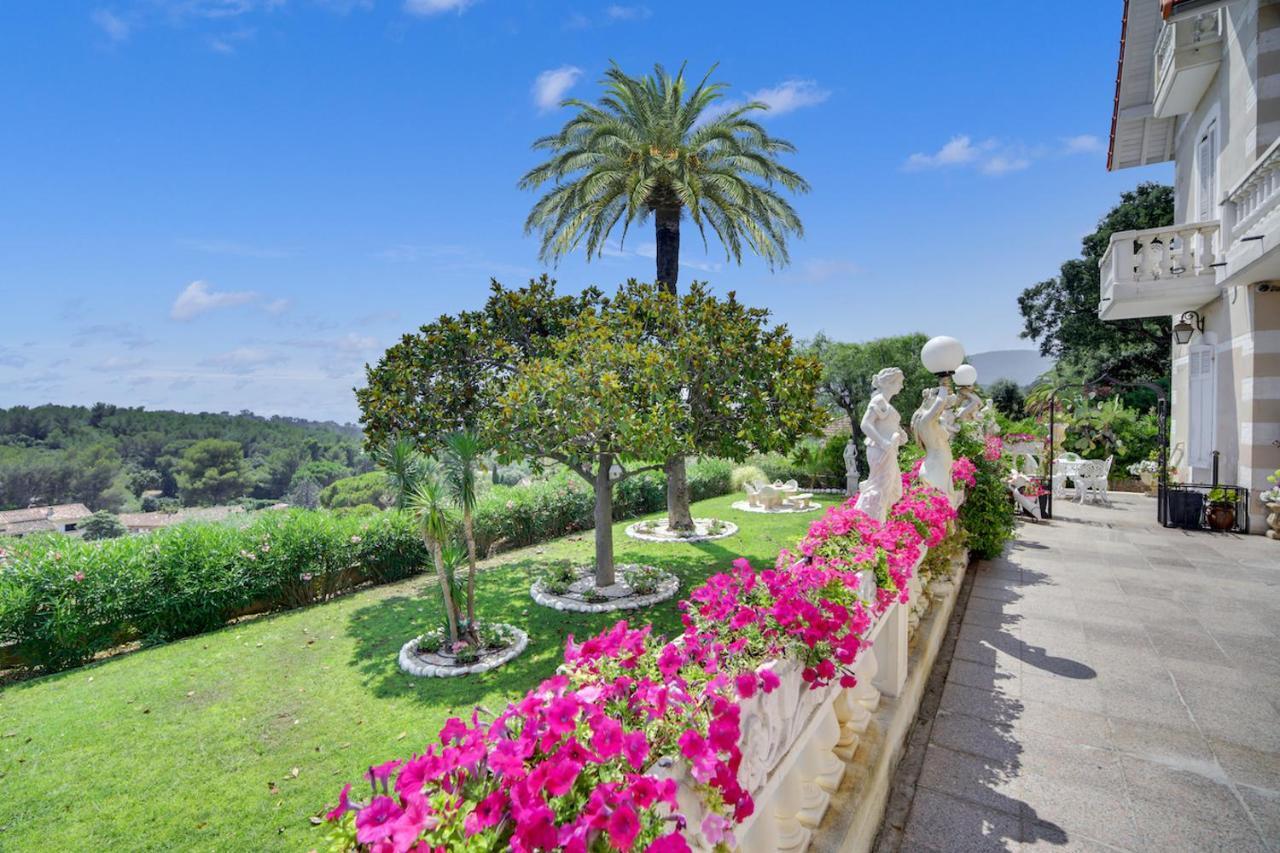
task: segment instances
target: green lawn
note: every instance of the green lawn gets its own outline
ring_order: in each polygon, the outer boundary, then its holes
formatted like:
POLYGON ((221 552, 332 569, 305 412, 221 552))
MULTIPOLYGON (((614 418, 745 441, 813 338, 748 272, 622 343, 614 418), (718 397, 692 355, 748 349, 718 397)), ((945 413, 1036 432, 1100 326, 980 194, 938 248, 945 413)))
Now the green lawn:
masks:
MULTIPOLYGON (((482 617, 507 621, 528 629, 531 645, 520 658, 492 673, 456 679, 417 679, 402 674, 395 661, 400 645, 436 620, 429 576, 364 591, 324 605, 280 614, 0 690, 0 849, 177 850, 304 850, 321 844, 323 832, 308 820, 372 762, 422 749, 450 714, 466 714, 475 703, 496 709, 554 671, 568 633, 586 637, 612 623, 618 616, 557 613, 534 605, 527 591, 538 562, 562 557, 590 560, 593 536, 589 532, 498 557, 479 581, 478 608, 482 617)), ((638 543, 614 526, 618 562, 645 562, 673 569, 682 579, 682 593, 742 555, 759 564, 771 563, 780 548, 791 544, 818 514, 767 516, 731 510, 732 495, 695 504, 695 515, 733 519, 742 529, 733 537, 694 545, 638 543)), ((652 621, 661 633, 679 629, 675 600, 625 617, 652 621)))

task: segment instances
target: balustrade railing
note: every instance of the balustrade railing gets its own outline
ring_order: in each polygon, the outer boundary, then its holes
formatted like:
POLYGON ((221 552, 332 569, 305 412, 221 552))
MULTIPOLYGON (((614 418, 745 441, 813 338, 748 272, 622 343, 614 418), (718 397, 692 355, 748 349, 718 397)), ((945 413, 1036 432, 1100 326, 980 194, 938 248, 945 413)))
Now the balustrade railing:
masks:
POLYGON ((1148 282, 1212 274, 1220 256, 1219 241, 1220 223, 1216 220, 1150 229, 1115 233, 1100 264, 1104 301, 1117 283, 1148 282))
POLYGON ((1231 209, 1230 239, 1233 243, 1243 237, 1280 203, 1280 139, 1269 147, 1245 176, 1227 195, 1226 200, 1231 209))

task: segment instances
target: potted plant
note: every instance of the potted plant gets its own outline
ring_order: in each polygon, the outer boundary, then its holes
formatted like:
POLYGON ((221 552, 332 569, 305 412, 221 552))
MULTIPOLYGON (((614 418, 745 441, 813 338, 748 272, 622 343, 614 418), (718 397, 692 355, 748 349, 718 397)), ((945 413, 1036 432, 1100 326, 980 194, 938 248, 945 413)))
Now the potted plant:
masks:
POLYGON ((1154 459, 1149 458, 1132 464, 1128 466, 1129 473, 1139 479, 1147 489, 1149 495, 1155 495, 1158 486, 1157 475, 1159 469, 1158 462, 1154 459))
POLYGON ((1206 521, 1211 529, 1219 531, 1228 531, 1234 527, 1238 494, 1235 489, 1227 487, 1215 487, 1209 493, 1207 497, 1206 521))
POLYGON ((1259 500, 1266 506, 1268 513, 1266 520, 1270 529, 1266 533, 1267 537, 1276 540, 1280 540, 1280 468, 1267 477, 1267 482, 1271 484, 1272 488, 1265 490, 1259 494, 1259 500))

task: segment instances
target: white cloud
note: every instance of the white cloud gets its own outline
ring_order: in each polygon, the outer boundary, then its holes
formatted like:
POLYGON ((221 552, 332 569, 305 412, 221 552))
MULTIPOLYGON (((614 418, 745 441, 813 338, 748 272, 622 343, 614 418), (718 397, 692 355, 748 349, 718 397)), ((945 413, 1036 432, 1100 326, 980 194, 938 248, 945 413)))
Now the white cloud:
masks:
POLYGON ((284 298, 277 298, 267 303, 263 306, 263 310, 272 315, 278 315, 283 313, 289 309, 292 305, 291 300, 284 298))
POLYGON ((121 42, 126 40, 132 31, 129 23, 109 10, 102 9, 94 12, 92 16, 93 21, 113 42, 121 42))
POLYGON ((1024 170, 1029 167, 1031 161, 1027 158, 1013 155, 997 154, 984 160, 979 167, 984 174, 999 176, 1010 172, 1024 170))
POLYGON ((834 281, 845 281, 862 273, 862 267, 848 260, 834 259, 814 258, 799 264, 795 271, 789 274, 789 278, 803 283, 822 284, 834 281))
POLYGON ((100 372, 126 372, 142 367, 145 363, 142 359, 130 358, 119 356, 111 356, 107 358, 90 365, 90 369, 100 372))
POLYGON ((826 101, 830 97, 831 91, 820 88, 815 80, 790 79, 774 87, 761 89, 748 95, 748 101, 760 101, 768 106, 770 115, 781 115, 803 108, 817 105, 826 101))
POLYGON ((219 292, 212 290, 206 281, 199 280, 190 283, 179 295, 173 304, 170 315, 173 320, 186 321, 212 310, 245 304, 258 298, 257 294, 251 291, 233 292, 219 292))
POLYGON ((280 361, 274 353, 265 348, 245 346, 233 349, 227 352, 212 356, 204 360, 204 364, 225 369, 234 372, 247 372, 259 366, 280 361))
POLYGON ((650 18, 653 11, 644 5, 627 5, 613 4, 606 9, 606 14, 609 19, 615 21, 635 21, 650 18))
POLYGON ((556 108, 569 90, 577 81, 583 73, 581 69, 569 64, 561 67, 544 71, 537 76, 532 88, 534 102, 540 112, 547 112, 556 108))
POLYGON ((1083 134, 1062 139, 1064 153, 1071 154, 1100 152, 1105 149, 1099 137, 1089 134, 1083 134))
POLYGON ((973 162, 979 158, 983 152, 990 149, 994 143, 990 140, 975 146, 968 135, 954 136, 934 154, 914 153, 908 159, 905 166, 908 170, 915 170, 964 164, 973 162))
POLYGON ((403 7, 408 14, 426 17, 451 12, 462 13, 476 1, 474 0, 405 0, 403 7))

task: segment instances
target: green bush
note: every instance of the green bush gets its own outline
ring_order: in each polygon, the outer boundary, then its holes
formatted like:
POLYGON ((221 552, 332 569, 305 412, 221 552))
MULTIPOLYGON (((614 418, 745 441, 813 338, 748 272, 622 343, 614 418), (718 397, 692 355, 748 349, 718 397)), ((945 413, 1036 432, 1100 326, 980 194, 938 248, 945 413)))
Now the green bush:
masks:
POLYGON ((410 519, 391 512, 373 518, 341 517, 326 513, 294 511, 265 513, 243 527, 203 523, 179 525, 144 536, 87 542, 53 534, 6 541, 0 568, 0 643, 17 645, 20 656, 51 671, 83 663, 97 653, 130 639, 161 642, 214 629, 240 613, 294 607, 325 599, 363 581, 388 582, 417 572, 430 561, 410 519))
POLYGON ((743 465, 733 469, 731 475, 731 489, 735 492, 744 491, 745 485, 749 483, 758 483, 766 481, 766 475, 760 468, 753 465, 743 465))
POLYGON ((976 465, 976 484, 967 490, 965 502, 959 509, 959 520, 966 533, 970 554, 979 559, 994 559, 1002 553, 1004 546, 1013 536, 1015 528, 1014 506, 1002 477, 1002 460, 988 460, 983 457, 984 438, 974 423, 965 423, 952 441, 953 458, 966 457, 976 465))
POLYGON ((687 469, 687 478, 692 501, 698 501, 729 494, 732 490, 732 482, 733 464, 727 460, 712 458, 701 458, 690 464, 687 469))
POLYGON ((320 494, 319 499, 322 506, 332 509, 365 505, 384 507, 388 505, 387 494, 387 475, 381 471, 372 471, 360 475, 339 479, 324 487, 320 494))

